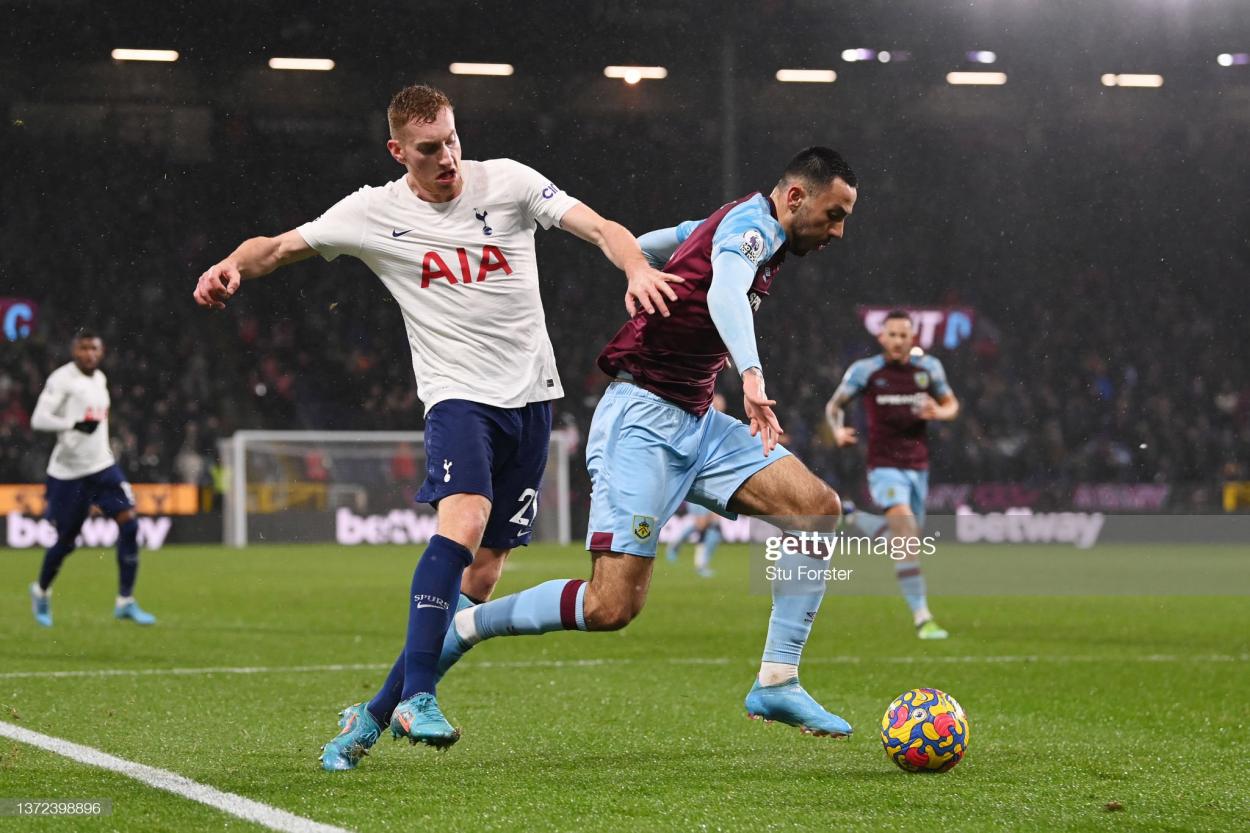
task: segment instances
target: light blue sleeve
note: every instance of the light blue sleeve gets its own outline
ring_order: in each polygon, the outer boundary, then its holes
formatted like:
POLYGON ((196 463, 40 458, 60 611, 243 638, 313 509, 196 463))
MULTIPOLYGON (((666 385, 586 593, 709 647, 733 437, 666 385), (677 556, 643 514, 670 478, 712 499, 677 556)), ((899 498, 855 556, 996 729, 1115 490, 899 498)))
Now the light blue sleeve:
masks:
POLYGON ((926 354, 922 361, 922 366, 929 372, 932 395, 936 398, 941 398, 951 393, 951 389, 948 383, 943 365, 936 357, 926 354))
POLYGON ((675 227, 655 230, 644 234, 636 240, 651 266, 658 269, 666 263, 680 244, 686 240, 701 221, 697 220, 692 220, 681 223, 675 227))
POLYGON ((684 242, 703 221, 701 220, 689 220, 681 223, 676 227, 678 244, 684 242))
POLYGON ((714 257, 712 280, 707 293, 708 310, 715 326, 730 353, 735 367, 740 374, 748 369, 761 367, 754 333, 753 310, 747 295, 754 281, 756 270, 743 256, 725 250, 714 257))
POLYGON ((713 237, 712 258, 714 264, 721 253, 732 253, 747 262, 754 271, 775 254, 784 242, 784 233, 780 225, 772 215, 767 201, 762 195, 758 195, 736 206, 723 217, 713 237))
POLYGON ((866 386, 873 369, 870 362, 866 360, 860 360, 850 364, 835 394, 841 393, 850 399, 860 394, 866 386))

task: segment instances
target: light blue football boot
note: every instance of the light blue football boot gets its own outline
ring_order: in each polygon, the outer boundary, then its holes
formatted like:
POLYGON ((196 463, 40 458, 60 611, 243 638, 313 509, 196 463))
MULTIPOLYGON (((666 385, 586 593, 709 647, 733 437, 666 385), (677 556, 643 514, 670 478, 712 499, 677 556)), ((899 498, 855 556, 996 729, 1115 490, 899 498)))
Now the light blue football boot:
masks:
POLYGON ((42 626, 48 628, 52 627, 53 622, 50 605, 50 595, 46 593, 40 593, 38 583, 32 582, 29 588, 29 593, 32 606, 32 612, 37 623, 42 626))
POLYGON ((354 769, 379 738, 382 730, 367 708, 367 704, 362 702, 344 709, 340 714, 340 733, 322 747, 320 759, 323 769, 327 771, 345 771, 354 769))
POLYGON ((817 736, 846 737, 852 734, 852 727, 842 718, 826 710, 803 689, 797 679, 776 685, 764 686, 757 680, 746 697, 745 704, 748 715, 753 720, 762 719, 766 722, 778 722, 799 728, 803 733, 817 736))
POLYGON ((446 749, 458 741, 461 734, 460 730, 451 726, 442 713, 433 694, 427 693, 419 693, 400 702, 393 712, 390 727, 392 735, 395 739, 406 737, 413 745, 421 743, 440 749, 446 749))
POLYGON ((117 620, 130 620, 139 625, 152 625, 156 623, 156 617, 140 608, 135 601, 132 599, 121 604, 115 605, 114 615, 117 620))

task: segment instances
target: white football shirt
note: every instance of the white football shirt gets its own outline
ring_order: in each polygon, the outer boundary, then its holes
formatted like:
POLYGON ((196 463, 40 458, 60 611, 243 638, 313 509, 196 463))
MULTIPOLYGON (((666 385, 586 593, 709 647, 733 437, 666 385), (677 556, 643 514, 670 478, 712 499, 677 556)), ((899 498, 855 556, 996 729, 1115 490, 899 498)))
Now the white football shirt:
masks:
POLYGON ((563 396, 540 297, 534 235, 537 224, 550 229, 578 202, 533 169, 510 159, 460 162, 465 185, 459 197, 443 204, 420 200, 402 177, 381 187, 366 186, 337 203, 318 219, 297 228, 303 239, 328 262, 343 253, 361 259, 385 284, 399 304, 408 335, 419 396, 428 411, 443 399, 463 399, 508 409, 563 396))
POLYGON ((56 369, 48 378, 31 418, 32 427, 36 430, 57 432, 57 441, 47 467, 47 475, 62 480, 79 479, 106 469, 115 462, 109 443, 108 416, 111 402, 105 375, 99 368, 91 376, 85 374, 71 361, 56 369), (101 424, 90 434, 74 431, 73 424, 86 420, 97 420, 101 424))

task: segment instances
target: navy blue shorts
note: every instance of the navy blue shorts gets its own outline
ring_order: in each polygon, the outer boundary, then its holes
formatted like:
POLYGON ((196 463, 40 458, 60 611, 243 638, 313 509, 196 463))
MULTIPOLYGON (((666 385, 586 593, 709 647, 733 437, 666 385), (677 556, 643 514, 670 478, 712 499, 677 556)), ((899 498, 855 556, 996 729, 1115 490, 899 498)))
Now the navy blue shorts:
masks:
POLYGON ((491 500, 492 505, 482 542, 483 547, 510 548, 529 544, 538 507, 537 502, 547 461, 551 427, 551 408, 548 402, 534 403, 518 408, 503 408, 457 399, 439 401, 427 414, 424 437, 427 457, 427 477, 414 500, 436 506, 442 498, 457 494, 480 494, 491 500))
POLYGON ((126 510, 134 508, 133 492, 120 467, 115 464, 99 472, 74 480, 62 480, 48 476, 46 483, 46 498, 45 517, 53 523, 60 535, 77 535, 89 513, 91 505, 95 505, 107 516, 111 518, 126 510))

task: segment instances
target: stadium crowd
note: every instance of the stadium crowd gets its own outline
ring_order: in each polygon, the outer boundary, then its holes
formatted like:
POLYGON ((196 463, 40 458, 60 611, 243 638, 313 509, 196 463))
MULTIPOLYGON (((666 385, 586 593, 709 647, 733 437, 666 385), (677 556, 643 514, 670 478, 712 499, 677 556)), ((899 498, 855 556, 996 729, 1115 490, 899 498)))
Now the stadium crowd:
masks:
MULTIPOLYGON (((1029 156, 1001 137, 916 129, 887 136, 848 132, 842 146, 861 179, 861 197, 844 242, 819 256, 789 262, 756 320, 766 372, 790 446, 835 485, 859 493, 863 453, 833 450, 822 410, 847 364, 876 348, 856 315, 857 304, 968 305, 978 316, 972 337, 953 350, 936 350, 964 407, 960 419, 935 429, 934 482, 1160 482, 1194 484, 1193 506, 1214 505, 1219 480, 1250 477, 1250 363, 1237 347, 1245 328, 1246 208, 1227 173, 1203 161, 1236 158, 1235 138, 1214 132, 1186 134, 1184 160, 1171 159, 1166 136, 1126 157, 1128 137, 1095 139, 1060 123, 1047 150, 1029 156), (1169 170, 1173 188, 1159 201, 1162 170, 1169 170), (945 154, 953 164, 928 165, 934 154, 945 154)), ((197 275, 247 236, 294 228, 363 183, 381 183, 399 171, 371 139, 300 144, 298 156, 245 120, 220 127, 212 161, 182 162, 121 142, 94 156, 89 178, 61 174, 71 143, 6 130, 0 152, 24 160, 0 181, 3 205, 30 204, 28 211, 8 211, 0 232, 1 293, 37 301, 39 324, 30 338, 0 345, 0 482, 40 482, 52 440, 30 432, 29 417, 46 375, 68 359, 68 336, 83 324, 103 334, 113 401, 110 424, 119 460, 133 482, 211 482, 218 439, 240 428, 411 429, 423 424, 400 315, 382 286, 358 262, 306 263, 247 286, 225 312, 204 313, 189 298, 197 275)), ((723 200, 714 129, 692 117, 684 131, 645 120, 587 124, 577 153, 560 154, 558 126, 540 121, 537 134, 504 129, 509 144, 474 122, 468 101, 462 119, 467 158, 509 155, 529 163, 604 214, 640 233, 711 211, 723 200), (645 150, 616 151, 616 136, 642 134, 645 150), (656 175, 653 159, 690 159, 682 170, 656 175)), ((593 364, 599 348, 623 321, 622 287, 589 247, 539 231, 544 301, 567 396, 557 404, 556 424, 586 429, 605 379, 593 364)), ((770 188, 780 163, 805 140, 746 129, 741 191, 770 188)), ((734 404, 737 383, 727 372, 723 387, 734 404)))

